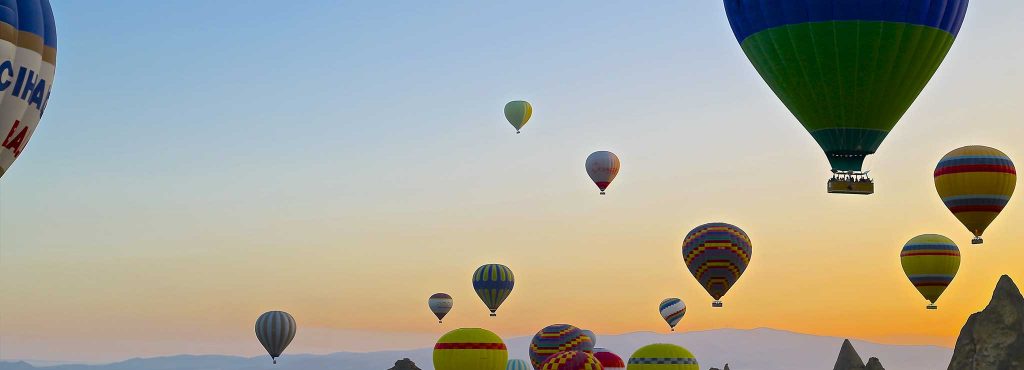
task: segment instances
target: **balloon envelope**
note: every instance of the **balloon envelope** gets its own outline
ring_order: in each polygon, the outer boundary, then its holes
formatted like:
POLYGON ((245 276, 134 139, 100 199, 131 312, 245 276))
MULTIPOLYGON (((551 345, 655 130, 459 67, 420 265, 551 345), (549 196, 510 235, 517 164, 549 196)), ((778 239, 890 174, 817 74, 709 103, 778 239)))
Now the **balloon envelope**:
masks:
POLYGON ((508 360, 505 370, 533 370, 532 365, 525 361, 520 359, 514 359, 508 360))
POLYGON ((601 363, 592 354, 581 351, 564 351, 556 354, 548 358, 541 366, 541 370, 603 370, 601 363))
POLYGON ((900 257, 902 266, 908 278, 923 296, 933 304, 927 308, 935 308, 935 303, 956 275, 960 264, 960 251, 954 242, 945 236, 933 234, 925 234, 914 237, 906 243, 901 252, 900 257))
POLYGON ((749 264, 752 254, 752 245, 750 239, 744 231, 733 225, 725 223, 709 223, 697 227, 688 233, 683 242, 682 251, 684 261, 690 271, 697 280, 716 301, 713 306, 721 306, 720 300, 736 282, 749 264))
POLYGON ((571 325, 565 324, 555 324, 546 327, 536 333, 531 342, 529 349, 529 353, 531 362, 535 369, 540 369, 542 365, 547 358, 560 352, 569 351, 576 351, 593 352, 593 342, 579 329, 571 325))
POLYGON ((281 311, 272 311, 262 314, 257 320, 255 326, 255 332, 258 339, 276 364, 276 358, 280 356, 293 339, 296 332, 296 324, 294 318, 288 313, 281 311))
POLYGON ((584 329, 581 329, 581 330, 585 336, 586 335, 589 339, 590 337, 591 342, 596 346, 596 335, 593 331, 584 329))
POLYGON ((512 272, 508 267, 498 264, 488 264, 480 267, 473 273, 473 286, 477 294, 491 312, 491 316, 496 316, 496 311, 511 293, 514 286, 514 276, 512 272))
POLYGON ((605 370, 618 370, 625 369, 625 363, 621 357, 607 349, 603 348, 594 348, 594 356, 602 365, 605 370))
POLYGON ((453 308, 453 300, 451 296, 445 293, 436 293, 429 297, 428 302, 428 306, 438 319, 440 323, 446 314, 453 308))
POLYGON ((533 109, 531 104, 525 101, 511 101, 505 105, 504 110, 505 117, 516 130, 518 134, 522 128, 529 120, 531 118, 533 109))
POLYGON ((884 139, 908 109, 931 78, 949 51, 961 27, 969 0, 904 0, 896 1, 868 0, 724 0, 726 12, 733 31, 745 54, 767 84, 823 149, 833 169, 841 171, 861 171, 865 156, 875 153, 884 139))
POLYGON ((588 174, 603 195, 607 188, 614 179, 618 173, 620 168, 620 163, 619 159, 614 153, 606 151, 598 151, 589 155, 586 161, 585 166, 588 174))
POLYGON ((673 331, 678 322, 682 319, 686 312, 686 305, 680 298, 667 298, 662 301, 659 306, 659 311, 663 318, 668 324, 673 331))
POLYGON ((695 357, 691 352, 684 348, 673 344, 652 344, 640 348, 634 352, 628 361, 627 370, 699 370, 699 366, 695 357))
POLYGON ((476 328, 460 328, 452 331, 441 337, 435 345, 433 353, 433 361, 435 370, 502 370, 506 365, 508 358, 507 349, 503 341, 494 333, 484 329, 476 328))
POLYGON ((0 76, 4 76, 0 85, 0 153, 0 177, 2 177, 23 151, 35 130, 46 107, 52 88, 56 62, 56 28, 49 0, 0 0, 0 76))
POLYGON ((1008 156, 996 149, 983 146, 966 146, 952 151, 943 157, 936 166, 934 173, 934 181, 937 192, 945 205, 964 226, 975 235, 974 244, 980 244, 982 234, 1008 203, 1015 188, 1016 174, 1014 165, 1008 156))

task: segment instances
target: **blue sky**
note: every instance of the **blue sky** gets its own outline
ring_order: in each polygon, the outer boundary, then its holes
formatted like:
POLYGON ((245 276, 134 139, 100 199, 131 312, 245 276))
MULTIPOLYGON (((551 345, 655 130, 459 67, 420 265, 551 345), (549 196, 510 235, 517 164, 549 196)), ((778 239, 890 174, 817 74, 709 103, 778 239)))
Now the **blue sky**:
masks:
MULTIPOLYGON (((436 322, 413 315, 430 293, 449 287, 466 308, 477 303, 464 281, 478 264, 505 260, 524 279, 544 282, 554 270, 592 275, 572 294, 538 283, 514 293, 506 322, 486 322, 502 335, 525 335, 553 321, 575 320, 601 333, 662 329, 653 306, 671 294, 693 301, 689 328, 766 327, 894 342, 948 344, 965 316, 979 308, 999 273, 1024 279, 1021 246, 978 250, 958 278, 967 287, 947 292, 948 309, 927 318, 917 316, 923 303, 906 281, 893 254, 910 236, 935 231, 965 242, 965 232, 935 197, 930 172, 941 155, 963 144, 991 145, 1024 163, 1022 101, 1021 1, 973 1, 958 41, 928 87, 868 164, 879 192, 868 198, 826 196, 827 162, 818 147, 758 76, 737 46, 719 1, 561 2, 273 1, 55 1, 59 61, 53 94, 37 133, 0 183, 0 336, 8 359, 99 360, 189 352, 258 354, 250 323, 265 309, 288 309, 307 327, 329 330, 433 333, 436 322), (704 310, 706 296, 680 266, 678 244, 689 228, 713 220, 741 225, 754 239, 756 259, 731 297, 733 310, 714 316, 704 310), (620 156, 623 170, 602 198, 582 169, 587 154, 608 149, 620 156), (533 102, 535 116, 518 136, 502 116, 502 105, 517 98, 533 102), (803 278, 780 283, 772 278, 792 271, 842 276, 826 287, 803 278), (587 313, 543 307, 561 293, 595 308, 587 313), (889 312, 894 324, 852 327, 847 317, 889 312), (90 347, 98 330, 125 346, 90 347), (793 288, 811 292, 800 307, 788 303, 793 288), (604 289, 616 289, 621 301, 601 301, 604 289), (807 309, 821 311, 820 321, 800 320, 807 309), (216 345, 195 340, 198 329, 220 343, 216 345), (870 292, 877 286, 892 287, 880 298, 870 292)), ((1012 202, 985 239, 1020 240, 1024 208, 1012 202)), ((342 350, 335 344, 299 340, 294 351, 342 350)), ((481 317, 456 315, 453 325, 480 325, 481 317)))

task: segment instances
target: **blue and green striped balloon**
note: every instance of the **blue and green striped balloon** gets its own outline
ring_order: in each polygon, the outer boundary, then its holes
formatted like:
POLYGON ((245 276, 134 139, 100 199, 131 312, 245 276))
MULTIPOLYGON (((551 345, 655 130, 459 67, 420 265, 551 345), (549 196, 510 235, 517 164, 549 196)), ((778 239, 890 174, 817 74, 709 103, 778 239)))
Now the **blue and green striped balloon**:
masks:
POLYGON ((949 51, 961 27, 969 0, 724 0, 725 8, 733 31, 744 52, 760 75, 823 149, 833 169, 843 171, 861 171, 865 156, 875 153, 886 136, 903 116, 931 78, 949 51))
POLYGON ((478 268, 473 275, 473 286, 477 294, 491 312, 489 316, 496 316, 496 311, 507 298, 510 294, 514 286, 514 276, 512 272, 508 267, 498 264, 487 264, 478 268))

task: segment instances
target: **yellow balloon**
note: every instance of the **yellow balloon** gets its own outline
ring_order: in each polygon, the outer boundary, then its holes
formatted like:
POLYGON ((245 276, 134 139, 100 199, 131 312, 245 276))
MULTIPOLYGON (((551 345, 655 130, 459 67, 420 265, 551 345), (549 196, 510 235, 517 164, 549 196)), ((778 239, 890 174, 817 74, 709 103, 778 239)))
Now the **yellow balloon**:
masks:
POLYGON ((462 328, 451 331, 440 338, 436 344, 433 353, 433 361, 435 370, 504 370, 508 357, 507 349, 501 338, 488 330, 477 328, 462 328))
POLYGON ((627 370, 700 370, 699 366, 695 357, 691 352, 684 348, 673 344, 652 344, 640 348, 628 359, 627 370))
POLYGON ((528 122, 532 115, 532 105, 525 101, 510 101, 504 108, 504 114, 511 125, 519 132, 526 123, 528 122))
POLYGON ((954 242, 945 236, 933 234, 925 234, 914 237, 906 243, 901 252, 901 264, 910 281, 926 299, 933 304, 927 306, 928 309, 936 309, 935 303, 954 278, 959 268, 961 258, 959 249, 954 242))

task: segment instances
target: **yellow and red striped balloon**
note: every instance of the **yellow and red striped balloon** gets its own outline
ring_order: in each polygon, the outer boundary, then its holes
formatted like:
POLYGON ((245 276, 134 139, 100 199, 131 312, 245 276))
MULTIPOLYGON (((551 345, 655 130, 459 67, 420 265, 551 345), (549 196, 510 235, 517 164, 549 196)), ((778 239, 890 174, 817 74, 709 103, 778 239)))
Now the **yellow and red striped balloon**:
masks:
POLYGON ((1009 157, 997 149, 975 145, 956 149, 945 155, 936 166, 934 173, 934 181, 936 189, 944 204, 965 227, 975 235, 973 244, 982 244, 982 234, 1007 204, 1015 188, 1016 178, 1015 168, 1009 157))
POLYGON ((935 303, 954 278, 959 268, 961 258, 959 249, 954 242, 945 236, 933 234, 923 234, 915 237, 908 241, 903 248, 900 255, 902 267, 910 281, 924 297, 932 303, 926 307, 930 309, 936 309, 935 303))
POLYGON ((478 328, 460 328, 452 331, 441 337, 435 345, 433 353, 433 361, 435 370, 504 370, 508 357, 507 348, 499 336, 487 330, 478 328))

